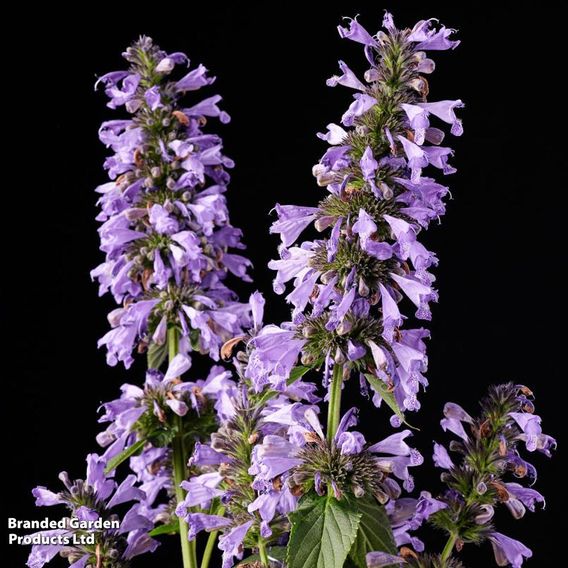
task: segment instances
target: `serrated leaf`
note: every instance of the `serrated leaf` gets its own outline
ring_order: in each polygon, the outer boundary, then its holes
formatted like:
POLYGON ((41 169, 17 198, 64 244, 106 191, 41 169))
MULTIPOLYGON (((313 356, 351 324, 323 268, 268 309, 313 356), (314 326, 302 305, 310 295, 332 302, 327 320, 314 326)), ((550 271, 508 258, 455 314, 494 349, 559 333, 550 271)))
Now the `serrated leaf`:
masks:
POLYGON ((405 416, 398 404, 392 391, 389 391, 387 385, 382 381, 373 375, 369 374, 364 375, 371 386, 381 397, 384 401, 399 418, 404 423, 411 428, 418 430, 418 429, 412 426, 406 421, 405 416))
POLYGON ((146 442, 147 441, 143 440, 139 440, 109 460, 105 469, 105 473, 109 473, 112 471, 127 459, 136 454, 140 450, 142 449, 146 442))
POLYGON ((372 496, 358 499, 352 499, 361 516, 357 534, 355 541, 349 553, 350 558, 357 568, 366 568, 366 556, 368 552, 377 551, 382 551, 391 554, 397 554, 397 549, 394 540, 389 520, 383 507, 372 496))
MULTIPOLYGON (((286 555, 286 547, 280 546, 276 546, 268 548, 267 553, 269 560, 274 560, 280 562, 284 562, 286 555)), ((248 565, 254 564, 254 562, 260 561, 260 557, 257 553, 244 559, 237 564, 235 568, 244 568, 248 565)))
POLYGON ((158 526, 147 534, 151 537, 158 536, 164 534, 174 534, 179 533, 179 523, 176 519, 176 521, 168 524, 158 526))
POLYGON ((338 500, 331 496, 319 496, 315 494, 308 494, 302 498, 296 511, 290 514, 290 519, 292 523, 290 538, 287 549, 287 568, 342 568, 355 539, 361 515, 351 501, 346 499, 338 500))
POLYGON ((164 362, 167 356, 167 345, 166 343, 159 345, 155 343, 151 343, 147 351, 147 365, 149 369, 159 369, 164 362))

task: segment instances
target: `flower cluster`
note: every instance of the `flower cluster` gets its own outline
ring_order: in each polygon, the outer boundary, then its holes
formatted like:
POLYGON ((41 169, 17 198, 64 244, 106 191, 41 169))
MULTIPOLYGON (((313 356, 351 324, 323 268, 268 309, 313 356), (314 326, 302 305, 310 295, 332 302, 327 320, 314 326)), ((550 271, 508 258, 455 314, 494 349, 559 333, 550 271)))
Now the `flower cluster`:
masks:
MULTIPOLYGON (((197 473, 181 484, 187 496, 177 507, 176 514, 189 525, 188 539, 193 540, 200 531, 222 531, 218 546, 223 552, 223 568, 231 568, 235 557, 241 559, 245 548, 256 549, 285 542, 289 524, 286 515, 297 507, 298 493, 294 494, 289 486, 276 480, 271 484, 259 483, 256 477, 257 452, 266 439, 290 427, 290 409, 295 409, 295 413, 317 409, 314 405, 320 400, 314 393, 315 385, 302 381, 288 385, 280 393, 269 391, 258 394, 242 376, 246 369, 250 340, 262 326, 264 298, 256 291, 251 297, 250 302, 254 325, 244 343, 245 350, 237 353, 234 359, 240 378, 239 385, 223 397, 224 411, 219 417, 221 426, 211 436, 209 443, 197 443, 189 462, 192 471, 197 473)), ((237 343, 230 342, 231 351, 237 343)))
POLYGON ((420 453, 409 447, 405 440, 411 434, 410 429, 398 432, 375 444, 368 445, 362 433, 349 429, 357 424, 357 409, 353 408, 345 413, 331 442, 327 441, 315 410, 294 403, 285 405, 274 412, 268 412, 264 418, 265 422, 280 424, 280 430, 266 437, 255 449, 251 471, 255 476, 254 486, 260 489, 267 490, 275 484, 289 486, 293 494, 302 495, 313 489, 319 495, 325 495, 331 490, 338 501, 345 493, 359 498, 373 495, 381 504, 400 496, 401 488, 390 474, 403 481, 405 488, 410 491, 413 487, 413 480, 407 468, 419 465, 424 461, 420 453))
POLYGON ((446 403, 441 426, 459 437, 449 444, 450 450, 461 455, 459 461, 454 460, 443 445, 434 442, 434 464, 444 470, 441 477, 448 488, 436 500, 425 494, 418 500, 404 499, 390 504, 389 509, 398 545, 409 543, 419 552, 424 550, 423 543, 409 533, 420 527, 425 520, 448 533, 450 540, 443 561, 448 560, 454 546, 459 551, 467 543, 479 543, 489 539, 493 547, 498 566, 510 565, 514 568, 520 568, 524 559, 532 557, 532 552, 521 543, 495 530, 493 524, 494 508, 502 503, 516 519, 522 518, 527 509, 534 512, 536 503, 544 503, 544 497, 537 491, 518 482, 522 480, 536 481, 536 469, 520 455, 518 446, 522 443, 529 452, 539 451, 549 457, 556 444, 554 438, 542 433, 540 416, 535 415, 531 391, 525 387, 509 383, 491 388, 487 397, 481 402, 481 415, 475 419, 456 403, 446 403), (507 479, 511 474, 515 480, 507 479))
POLYGON ((169 524, 175 505, 171 503, 174 496, 174 485, 171 444, 177 435, 184 439, 184 455, 190 455, 196 443, 207 439, 220 423, 231 417, 235 411, 230 401, 236 388, 229 371, 218 365, 212 367, 206 380, 182 381, 181 377, 190 367, 190 359, 181 353, 172 359, 165 374, 149 369, 143 388, 129 384, 122 385, 120 398, 103 404, 104 413, 99 421, 110 425, 96 437, 99 444, 106 448, 104 459, 111 460, 133 448, 141 447, 130 460, 130 467, 146 496, 143 502, 148 517, 156 524, 169 524), (165 501, 157 498, 163 489, 167 497, 165 501))
MULTIPOLYGON (((428 164, 448 175, 456 170, 446 163, 453 150, 440 146, 445 134, 429 122, 436 119, 450 124, 454 136, 463 132, 454 110, 464 105, 459 101, 427 102, 428 83, 423 76, 435 67, 424 51, 454 48, 459 42, 448 39, 451 31, 443 27, 435 31, 431 20, 419 22, 413 29, 396 30, 389 13, 384 18, 385 31, 372 36, 355 20, 350 21, 348 28, 339 27, 340 35, 362 44, 370 66, 362 81, 341 61, 341 74, 328 79, 328 86, 342 85, 355 90, 354 100, 342 118, 342 126, 330 123, 327 134, 318 134, 331 145, 314 169, 318 184, 329 192, 317 207, 276 206, 278 219, 270 229, 281 236, 280 258, 268 265, 277 271, 273 289, 283 294, 286 282, 293 280, 294 288, 285 298, 293 305, 292 321, 278 328, 270 325, 256 340, 256 360, 248 374, 259 388, 267 382, 278 388, 301 352, 303 364, 325 365, 326 370, 335 364, 344 365, 345 379, 352 368, 378 377, 394 395, 401 410, 418 410, 417 391, 428 383, 423 375, 427 365, 424 339, 429 335, 425 329, 400 329, 405 318, 398 306, 406 296, 416 307, 416 318, 430 319, 429 303, 438 299, 429 269, 438 260, 418 239, 419 232, 445 213, 443 199, 449 189, 421 173, 428 164), (301 233, 312 223, 317 231, 331 230, 328 237, 295 244, 301 233)), ((380 404, 382 395, 375 391, 374 402, 380 404)))
POLYGON ((67 559, 72 568, 83 568, 87 566, 96 566, 102 568, 126 568, 133 557, 154 550, 159 543, 148 536, 148 530, 153 528, 153 523, 145 514, 145 509, 141 504, 146 498, 146 493, 136 484, 136 475, 128 475, 120 485, 106 473, 107 459, 92 453, 87 458, 86 479, 71 481, 67 473, 63 471, 59 476, 65 487, 63 491, 56 493, 40 486, 33 490, 37 506, 65 505, 71 516, 64 518, 66 527, 37 533, 31 537, 38 537, 39 544, 34 544, 27 562, 28 568, 40 568, 58 555, 67 559), (137 501, 123 516, 116 513, 115 507, 131 501, 137 501))
POLYGON ((185 353, 195 349, 218 360, 220 346, 248 323, 247 307, 235 301, 235 294, 223 283, 229 272, 249 282, 246 272, 250 262, 243 256, 227 251, 231 248, 242 249, 241 232, 230 225, 224 193, 230 177, 226 170, 234 163, 222 154, 222 140, 216 135, 203 132, 207 117, 217 117, 225 124, 230 117, 217 106, 221 96, 214 95, 186 108, 180 101, 185 93, 197 90, 215 81, 201 64, 177 80, 168 79, 177 66, 190 63, 183 53, 166 54, 153 44, 151 39, 143 37, 123 54, 131 66, 128 70, 108 73, 99 79, 108 95, 110 108, 124 107, 132 118, 103 122, 99 132, 100 140, 115 153, 104 162, 112 181, 98 187, 101 248, 107 259, 91 273, 100 283, 100 294, 110 291, 121 307, 108 314, 112 328, 98 343, 108 348, 107 362, 113 366, 120 360, 129 368, 134 348, 152 353, 155 368, 164 359, 167 328, 177 328, 181 333, 180 349, 185 353))

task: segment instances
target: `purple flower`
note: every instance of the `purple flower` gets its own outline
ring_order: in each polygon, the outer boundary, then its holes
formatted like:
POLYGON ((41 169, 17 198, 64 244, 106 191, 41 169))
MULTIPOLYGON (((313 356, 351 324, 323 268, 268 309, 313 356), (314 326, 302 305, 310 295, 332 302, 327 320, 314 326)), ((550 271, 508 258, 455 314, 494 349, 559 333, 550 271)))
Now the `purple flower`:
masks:
POLYGON ((251 520, 233 528, 233 529, 219 538, 219 547, 223 552, 223 561, 222 568, 230 568, 233 564, 233 558, 242 559, 243 553, 243 541, 249 529, 254 522, 251 520))
POLYGON ((186 63, 188 58, 180 53, 166 54, 153 45, 149 38, 142 38, 124 54, 131 66, 128 71, 108 74, 100 79, 111 99, 111 109, 123 104, 133 116, 131 120, 116 120, 103 123, 99 133, 102 142, 114 151, 104 164, 114 182, 99 187, 101 249, 106 255, 105 262, 91 272, 100 283, 100 293, 111 291, 116 301, 124 306, 122 311, 113 313, 112 329, 100 340, 99 345, 107 347, 107 362, 113 366, 120 360, 128 367, 133 363, 132 351, 137 347, 141 350, 164 344, 166 329, 176 327, 180 337, 179 349, 186 354, 193 348, 216 357, 220 346, 234 335, 240 335, 251 323, 245 305, 235 302, 233 293, 223 283, 229 272, 249 282, 247 271, 251 263, 245 257, 230 252, 230 248, 242 249, 239 231, 230 226, 224 193, 230 177, 225 169, 233 166, 233 162, 222 154, 222 140, 216 135, 202 132, 204 116, 214 116, 227 123, 230 117, 218 108, 219 96, 214 95, 185 108, 180 105, 184 93, 196 90, 213 82, 201 64, 176 82, 169 81, 167 77, 175 65, 186 63), (218 315, 213 312, 234 308, 235 319, 229 322, 225 313, 218 315))
POLYGON ((444 419, 442 419, 440 423, 444 431, 449 430, 464 440, 468 440, 468 436, 464 428, 462 423, 473 424, 473 419, 462 407, 454 403, 449 402, 444 405, 444 419))
POLYGON ((454 464, 451 459, 445 447, 439 444, 434 443, 434 448, 433 459, 436 466, 437 467, 445 469, 450 469, 454 467, 454 464))
POLYGON ((191 541, 195 539, 198 533, 204 530, 208 532, 229 526, 231 521, 224 517, 217 515, 212 515, 201 513, 189 513, 185 519, 189 526, 188 539, 191 541))
MULTIPOLYGON (((96 550, 83 547, 74 543, 74 533, 85 535, 85 529, 69 527, 65 530, 40 531, 37 535, 41 543, 33 545, 27 563, 30 568, 40 568, 61 552, 66 551, 68 557, 76 558, 75 566, 100 563, 113 563, 120 559, 127 560, 139 554, 155 550, 159 543, 147 536, 147 531, 153 528, 153 522, 139 513, 139 503, 135 503, 125 514, 120 522, 120 528, 86 528, 87 534, 92 534, 98 544, 96 550), (70 545, 50 543, 49 537, 68 536, 70 545), (144 538, 146 545, 142 547, 129 547, 130 542, 144 538)), ((87 470, 85 480, 71 481, 65 471, 58 475, 66 489, 56 494, 42 487, 35 488, 33 492, 38 506, 65 505, 72 516, 81 521, 94 521, 100 518, 107 520, 112 514, 114 519, 120 519, 113 507, 128 502, 145 500, 146 494, 136 483, 136 476, 130 474, 119 486, 105 471, 107 459, 92 453, 87 458, 87 470)))
POLYGON ((377 47, 377 42, 355 19, 347 18, 349 24, 349 28, 345 28, 341 26, 338 26, 338 30, 340 37, 349 39, 356 42, 369 46, 377 47))
POLYGON ((285 381, 296 362, 305 340, 296 338, 296 331, 283 329, 272 324, 263 328, 251 342, 254 349, 246 371, 246 376, 252 380, 258 390, 262 389, 267 383, 281 388, 285 385, 285 381))
POLYGON ((279 219, 270 227, 270 232, 280 234, 284 246, 288 247, 294 243, 305 228, 315 219, 315 215, 319 210, 314 207, 301 207, 290 205, 283 205, 276 204, 275 208, 279 219))
POLYGON ((525 558, 532 558, 532 551, 520 542, 497 532, 490 533, 489 539, 493 547, 496 563, 500 566, 506 566, 510 564, 513 568, 520 568, 522 565, 525 558))

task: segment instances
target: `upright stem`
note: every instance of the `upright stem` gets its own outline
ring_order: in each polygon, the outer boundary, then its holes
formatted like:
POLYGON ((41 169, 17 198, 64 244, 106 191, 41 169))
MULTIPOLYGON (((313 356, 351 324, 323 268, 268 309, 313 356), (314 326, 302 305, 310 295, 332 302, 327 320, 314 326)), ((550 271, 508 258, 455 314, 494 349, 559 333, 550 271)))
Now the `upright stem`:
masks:
MULTIPOLYGON (((178 434, 174 439, 172 446, 173 454, 173 470, 176 500, 179 505, 184 499, 186 494, 180 484, 187 478, 187 457, 185 454, 183 435, 183 422, 181 417, 176 415, 178 434)), ((184 519, 179 518, 179 530, 183 564, 183 568, 197 568, 195 542, 188 541, 188 526, 184 519)), ((167 335, 168 341, 168 356, 170 361, 175 357, 178 352, 178 344, 179 340, 176 328, 170 328, 167 335)))
POLYGON ((260 536, 258 543, 258 547, 259 555, 261 562, 264 567, 268 568, 270 567, 270 563, 267 552, 265 544, 263 539, 260 536))
POLYGON ((451 533, 441 555, 441 561, 443 567, 445 564, 451 555, 458 537, 456 533, 451 533))
POLYGON ((327 423, 327 439, 330 444, 333 442, 340 421, 342 388, 343 378, 343 365, 335 364, 329 390, 328 412, 327 423))

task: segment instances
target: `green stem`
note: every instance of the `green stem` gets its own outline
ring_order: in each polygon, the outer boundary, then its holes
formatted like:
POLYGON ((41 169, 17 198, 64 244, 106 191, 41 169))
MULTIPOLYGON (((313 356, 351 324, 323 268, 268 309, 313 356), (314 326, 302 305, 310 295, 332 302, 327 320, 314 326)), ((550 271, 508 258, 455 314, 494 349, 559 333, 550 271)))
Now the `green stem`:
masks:
POLYGON ((458 535, 454 533, 451 533, 445 546, 440 557, 441 561, 443 567, 445 564, 451 555, 458 537, 458 535))
POLYGON ((328 412, 327 423, 327 439, 329 444, 332 444, 340 421, 341 411, 341 401, 343 377, 343 365, 335 364, 329 390, 328 412))
MULTIPOLYGON (((210 532, 202 558, 201 564, 201 568, 208 568, 214 548, 215 548, 215 544, 219 531, 210 532)), ((210 514, 222 515, 225 511, 225 507, 221 507, 216 510, 210 514)))
MULTIPOLYGON (((185 492, 180 484, 187 478, 187 457, 185 454, 183 435, 183 422, 182 417, 176 415, 176 423, 178 430, 178 434, 174 439, 172 446, 173 454, 173 470, 176 500, 178 504, 184 500, 185 496, 185 492)), ((180 543, 182 552, 183 568, 197 568, 195 541, 190 542, 188 539, 188 526, 184 519, 179 518, 179 527, 180 543)), ((168 356, 170 361, 175 357, 178 352, 178 334, 176 328, 170 328, 167 333, 168 343, 168 356)))
POLYGON ((261 561, 262 565, 268 568, 270 567, 270 563, 264 541, 262 538, 259 538, 258 545, 259 556, 261 561))

